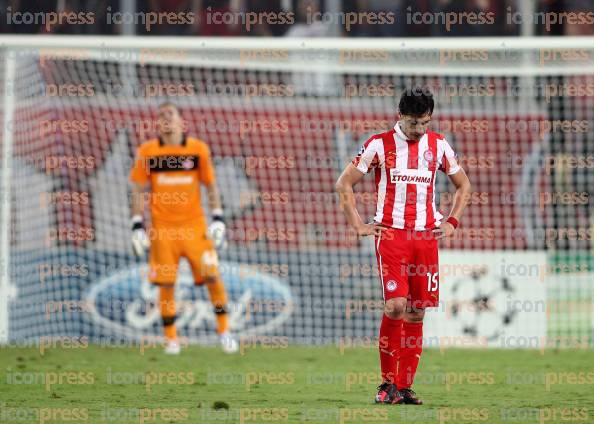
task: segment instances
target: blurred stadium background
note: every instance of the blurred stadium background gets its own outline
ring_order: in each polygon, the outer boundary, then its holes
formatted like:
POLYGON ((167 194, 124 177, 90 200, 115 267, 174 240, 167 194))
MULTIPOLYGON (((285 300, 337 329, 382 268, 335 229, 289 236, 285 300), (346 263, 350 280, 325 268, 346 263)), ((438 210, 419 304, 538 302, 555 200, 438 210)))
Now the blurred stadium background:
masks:
MULTIPOLYGON (((354 343, 376 336, 382 300, 371 240, 358 240, 348 229, 333 191, 334 181, 368 135, 391 127, 396 119, 396 96, 412 83, 431 86, 438 101, 432 129, 447 134, 473 184, 473 196, 455 238, 442 244, 442 304, 426 319, 428 345, 483 346, 508 348, 592 347, 594 333, 594 264, 592 255, 594 160, 594 9, 592 1, 403 0, 137 1, 1 1, 0 90, 2 113, 0 343, 28 347, 43 337, 87 337, 99 344, 127 343, 160 333, 156 294, 146 281, 146 266, 133 258, 130 246, 128 173, 135 147, 154 134, 156 105, 170 99, 180 106, 190 132, 206 141, 213 152, 229 230, 229 248, 221 254, 223 275, 231 295, 232 329, 240 335, 287 336, 292 343, 311 345, 354 343)), ((187 270, 180 275, 178 297, 184 305, 179 320, 182 335, 194 343, 210 343, 215 322, 203 292, 193 288, 187 270)), ((370 218, 375 205, 371 177, 358 191, 359 208, 370 218)), ((439 209, 447 211, 452 199, 444 176, 438 181, 439 209)))

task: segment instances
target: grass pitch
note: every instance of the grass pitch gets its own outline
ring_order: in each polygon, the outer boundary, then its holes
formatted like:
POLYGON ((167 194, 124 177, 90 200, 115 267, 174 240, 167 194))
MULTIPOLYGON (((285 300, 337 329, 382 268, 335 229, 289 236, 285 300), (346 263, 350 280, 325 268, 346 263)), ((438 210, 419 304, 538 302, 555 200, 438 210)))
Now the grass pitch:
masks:
POLYGON ((62 423, 69 422, 112 423, 381 423, 389 422, 440 423, 476 422, 497 423, 594 422, 594 352, 590 350, 549 350, 545 351, 448 349, 443 352, 428 349, 424 353, 414 387, 426 404, 422 406, 400 405, 373 405, 372 400, 379 382, 377 349, 347 349, 342 352, 336 347, 304 347, 250 348, 243 355, 227 356, 215 348, 188 347, 177 357, 166 356, 158 348, 143 352, 129 348, 104 348, 91 345, 82 349, 52 348, 42 353, 33 348, 0 348, 0 422, 31 423, 62 423))

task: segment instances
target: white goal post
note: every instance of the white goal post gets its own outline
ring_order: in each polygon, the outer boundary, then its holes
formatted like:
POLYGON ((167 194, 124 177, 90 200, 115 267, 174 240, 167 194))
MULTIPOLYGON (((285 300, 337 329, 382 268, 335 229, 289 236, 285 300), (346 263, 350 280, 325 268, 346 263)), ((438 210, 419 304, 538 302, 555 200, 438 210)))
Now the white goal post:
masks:
POLYGON ((568 60, 560 56, 563 50, 591 50, 593 37, 581 36, 553 37, 496 37, 449 38, 437 37, 427 39, 405 38, 343 38, 223 37, 153 37, 131 36, 114 37, 100 36, 54 36, 46 37, 14 35, 2 35, 0 39, 0 47, 22 57, 36 52, 49 58, 92 59, 161 64, 202 65, 217 67, 235 67, 239 64, 247 69, 271 69, 299 71, 350 72, 362 71, 372 73, 394 72, 427 74, 435 72, 430 67, 438 65, 440 74, 459 73, 481 74, 486 73, 497 75, 584 73, 592 64, 592 59, 576 61, 568 60), (285 63, 269 53, 268 61, 265 53, 276 50, 294 53, 306 52, 308 63, 285 63), (469 68, 469 61, 461 56, 466 51, 483 51, 492 53, 489 59, 481 59, 475 69, 469 68), (408 58, 408 61, 388 60, 384 55, 367 55, 363 53, 380 51, 408 58))

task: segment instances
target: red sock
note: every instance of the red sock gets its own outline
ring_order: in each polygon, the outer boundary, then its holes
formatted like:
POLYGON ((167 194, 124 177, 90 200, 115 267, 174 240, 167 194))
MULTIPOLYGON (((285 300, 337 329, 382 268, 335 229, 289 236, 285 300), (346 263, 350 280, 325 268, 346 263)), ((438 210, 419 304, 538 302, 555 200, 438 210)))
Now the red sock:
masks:
POLYGON ((402 345, 400 350, 398 370, 397 387, 399 389, 410 388, 413 383, 422 351, 423 322, 407 322, 405 321, 402 326, 402 345))
POLYGON ((396 381, 396 363, 398 356, 399 345, 403 322, 403 319, 393 320, 384 314, 381 323, 379 337, 379 345, 382 381, 387 381, 393 383, 396 381))

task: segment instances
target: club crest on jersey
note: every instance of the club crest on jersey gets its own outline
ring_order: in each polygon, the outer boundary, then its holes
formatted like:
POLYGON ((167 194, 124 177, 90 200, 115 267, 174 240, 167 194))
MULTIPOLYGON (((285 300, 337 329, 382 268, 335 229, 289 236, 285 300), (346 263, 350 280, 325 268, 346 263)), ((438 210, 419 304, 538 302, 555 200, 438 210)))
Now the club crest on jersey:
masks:
POLYGON ((182 165, 183 169, 192 169, 194 165, 194 164, 193 160, 188 158, 182 162, 182 165))
POLYGON ((389 280, 386 284, 386 290, 392 292, 396 290, 397 289, 397 285, 396 281, 392 280, 389 280))
POLYGON ((426 150, 423 154, 423 156, 426 162, 430 163, 433 161, 434 157, 434 156, 431 150, 426 150))

